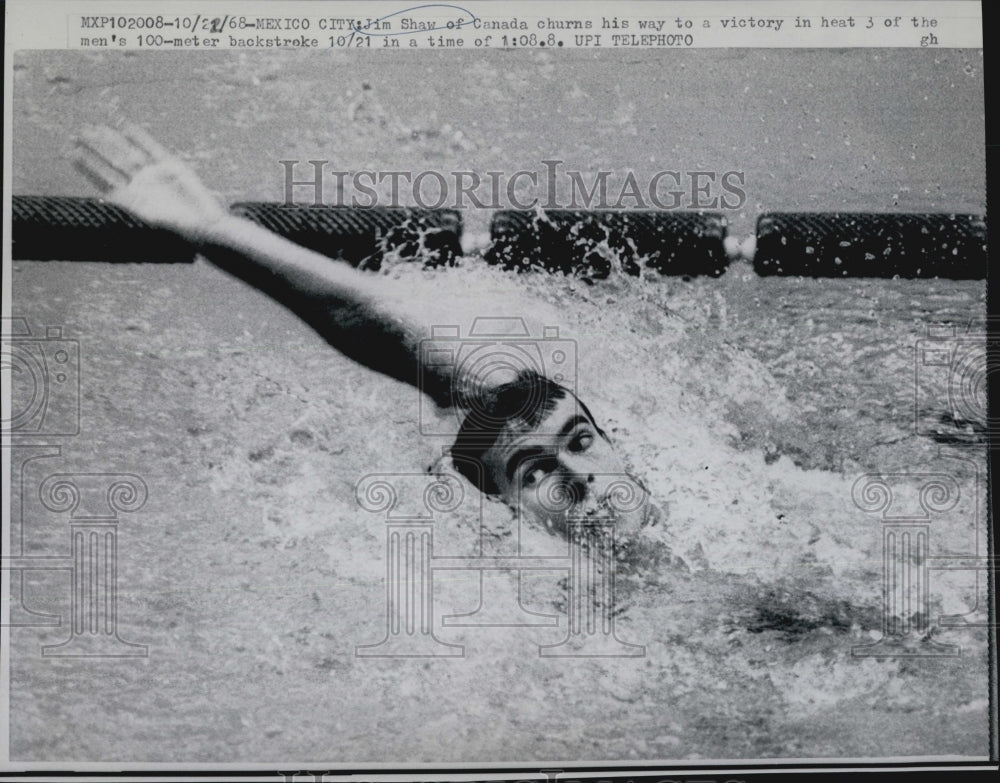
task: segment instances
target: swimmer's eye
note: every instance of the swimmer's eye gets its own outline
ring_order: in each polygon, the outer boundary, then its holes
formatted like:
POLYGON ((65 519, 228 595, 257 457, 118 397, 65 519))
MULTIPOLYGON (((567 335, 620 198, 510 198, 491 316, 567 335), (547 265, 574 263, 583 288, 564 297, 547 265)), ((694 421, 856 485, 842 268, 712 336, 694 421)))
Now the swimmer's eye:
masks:
POLYGON ((539 468, 534 469, 526 472, 522 480, 522 484, 526 487, 532 487, 540 483, 545 477, 544 471, 539 468))
POLYGON ((578 453, 586 451, 592 445, 594 438, 593 433, 588 430, 580 430, 572 439, 566 448, 573 453, 578 453))
POLYGON ((530 488, 536 486, 544 480, 548 475, 554 471, 557 466, 554 460, 537 460, 524 470, 521 480, 522 486, 526 488, 530 488))

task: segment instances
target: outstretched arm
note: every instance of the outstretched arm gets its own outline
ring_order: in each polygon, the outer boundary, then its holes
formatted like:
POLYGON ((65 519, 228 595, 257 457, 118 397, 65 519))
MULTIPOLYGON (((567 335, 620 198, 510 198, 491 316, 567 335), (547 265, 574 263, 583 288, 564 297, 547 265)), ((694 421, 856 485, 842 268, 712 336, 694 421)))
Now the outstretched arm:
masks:
POLYGON ((246 281, 291 309, 341 352, 377 371, 419 386, 441 405, 452 400, 451 373, 427 376, 418 382, 420 342, 425 326, 393 306, 382 280, 295 244, 244 219, 232 216, 189 168, 136 126, 126 126, 120 131, 109 128, 88 128, 77 141, 75 165, 106 195, 107 200, 131 212, 152 225, 172 230, 197 246, 202 254, 215 265, 246 281))

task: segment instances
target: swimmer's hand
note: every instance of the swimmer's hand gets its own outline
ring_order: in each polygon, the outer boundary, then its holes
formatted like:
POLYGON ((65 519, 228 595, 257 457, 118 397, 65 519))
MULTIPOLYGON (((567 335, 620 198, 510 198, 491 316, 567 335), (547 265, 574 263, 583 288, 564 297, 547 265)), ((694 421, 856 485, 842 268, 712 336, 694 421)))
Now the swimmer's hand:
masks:
POLYGON ((173 231, 190 241, 199 244, 210 239, 214 228, 228 218, 228 212, 188 166, 165 149, 140 128, 127 124, 118 130, 107 127, 88 127, 76 139, 73 154, 74 165, 104 194, 107 201, 125 209, 151 225, 173 231))

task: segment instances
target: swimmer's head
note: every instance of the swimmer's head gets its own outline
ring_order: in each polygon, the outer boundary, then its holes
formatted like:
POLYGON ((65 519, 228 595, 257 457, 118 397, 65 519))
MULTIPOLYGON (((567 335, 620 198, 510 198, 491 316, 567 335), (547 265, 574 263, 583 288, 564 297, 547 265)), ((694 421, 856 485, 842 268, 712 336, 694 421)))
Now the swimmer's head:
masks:
MULTIPOLYGON (((625 469, 611 442, 582 401, 564 387, 533 371, 522 371, 515 380, 498 386, 482 394, 463 422, 451 452, 456 469, 486 494, 498 497, 511 506, 552 527, 563 528, 569 515, 593 513, 608 502, 609 494, 620 490, 626 475, 625 469)), ((620 513, 615 515, 630 528, 641 524, 646 510, 644 504, 625 520, 620 513)))

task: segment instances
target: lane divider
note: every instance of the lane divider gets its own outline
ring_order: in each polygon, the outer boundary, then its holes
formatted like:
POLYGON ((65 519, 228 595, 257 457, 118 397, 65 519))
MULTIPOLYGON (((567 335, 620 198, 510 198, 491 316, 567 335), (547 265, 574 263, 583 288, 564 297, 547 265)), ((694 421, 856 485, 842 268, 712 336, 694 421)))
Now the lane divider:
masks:
POLYGON ((987 270, 986 227, 983 215, 936 213, 911 214, 889 213, 794 213, 766 213, 758 218, 755 252, 748 246, 755 271, 760 275, 799 275, 817 277, 844 277, 985 279, 987 270))
POLYGON ((721 275, 729 262, 725 245, 726 221, 722 214, 694 212, 599 210, 548 210, 544 212, 505 210, 495 214, 491 224, 492 245, 486 254, 487 260, 508 269, 523 270, 534 268, 580 274, 596 279, 608 277, 617 266, 623 273, 637 275, 642 267, 668 275, 721 275))
MULTIPOLYGON (((748 260, 760 276, 773 276, 985 279, 988 266, 985 216, 976 214, 791 212, 760 215, 755 235, 742 238, 729 235, 723 214, 687 211, 619 210, 501 210, 492 215, 489 245, 475 248, 490 263, 515 271, 538 269, 602 279, 616 272, 637 276, 644 269, 672 276, 720 276, 735 259, 748 260)), ((391 207, 295 206, 264 202, 243 202, 232 205, 231 211, 313 250, 367 269, 379 269, 387 253, 423 262, 426 266, 452 265, 462 254, 463 219, 458 210, 391 207)), ((94 198, 14 195, 12 199, 12 243, 14 260, 173 263, 192 263, 195 249, 169 232, 152 227, 118 207, 94 198)))

